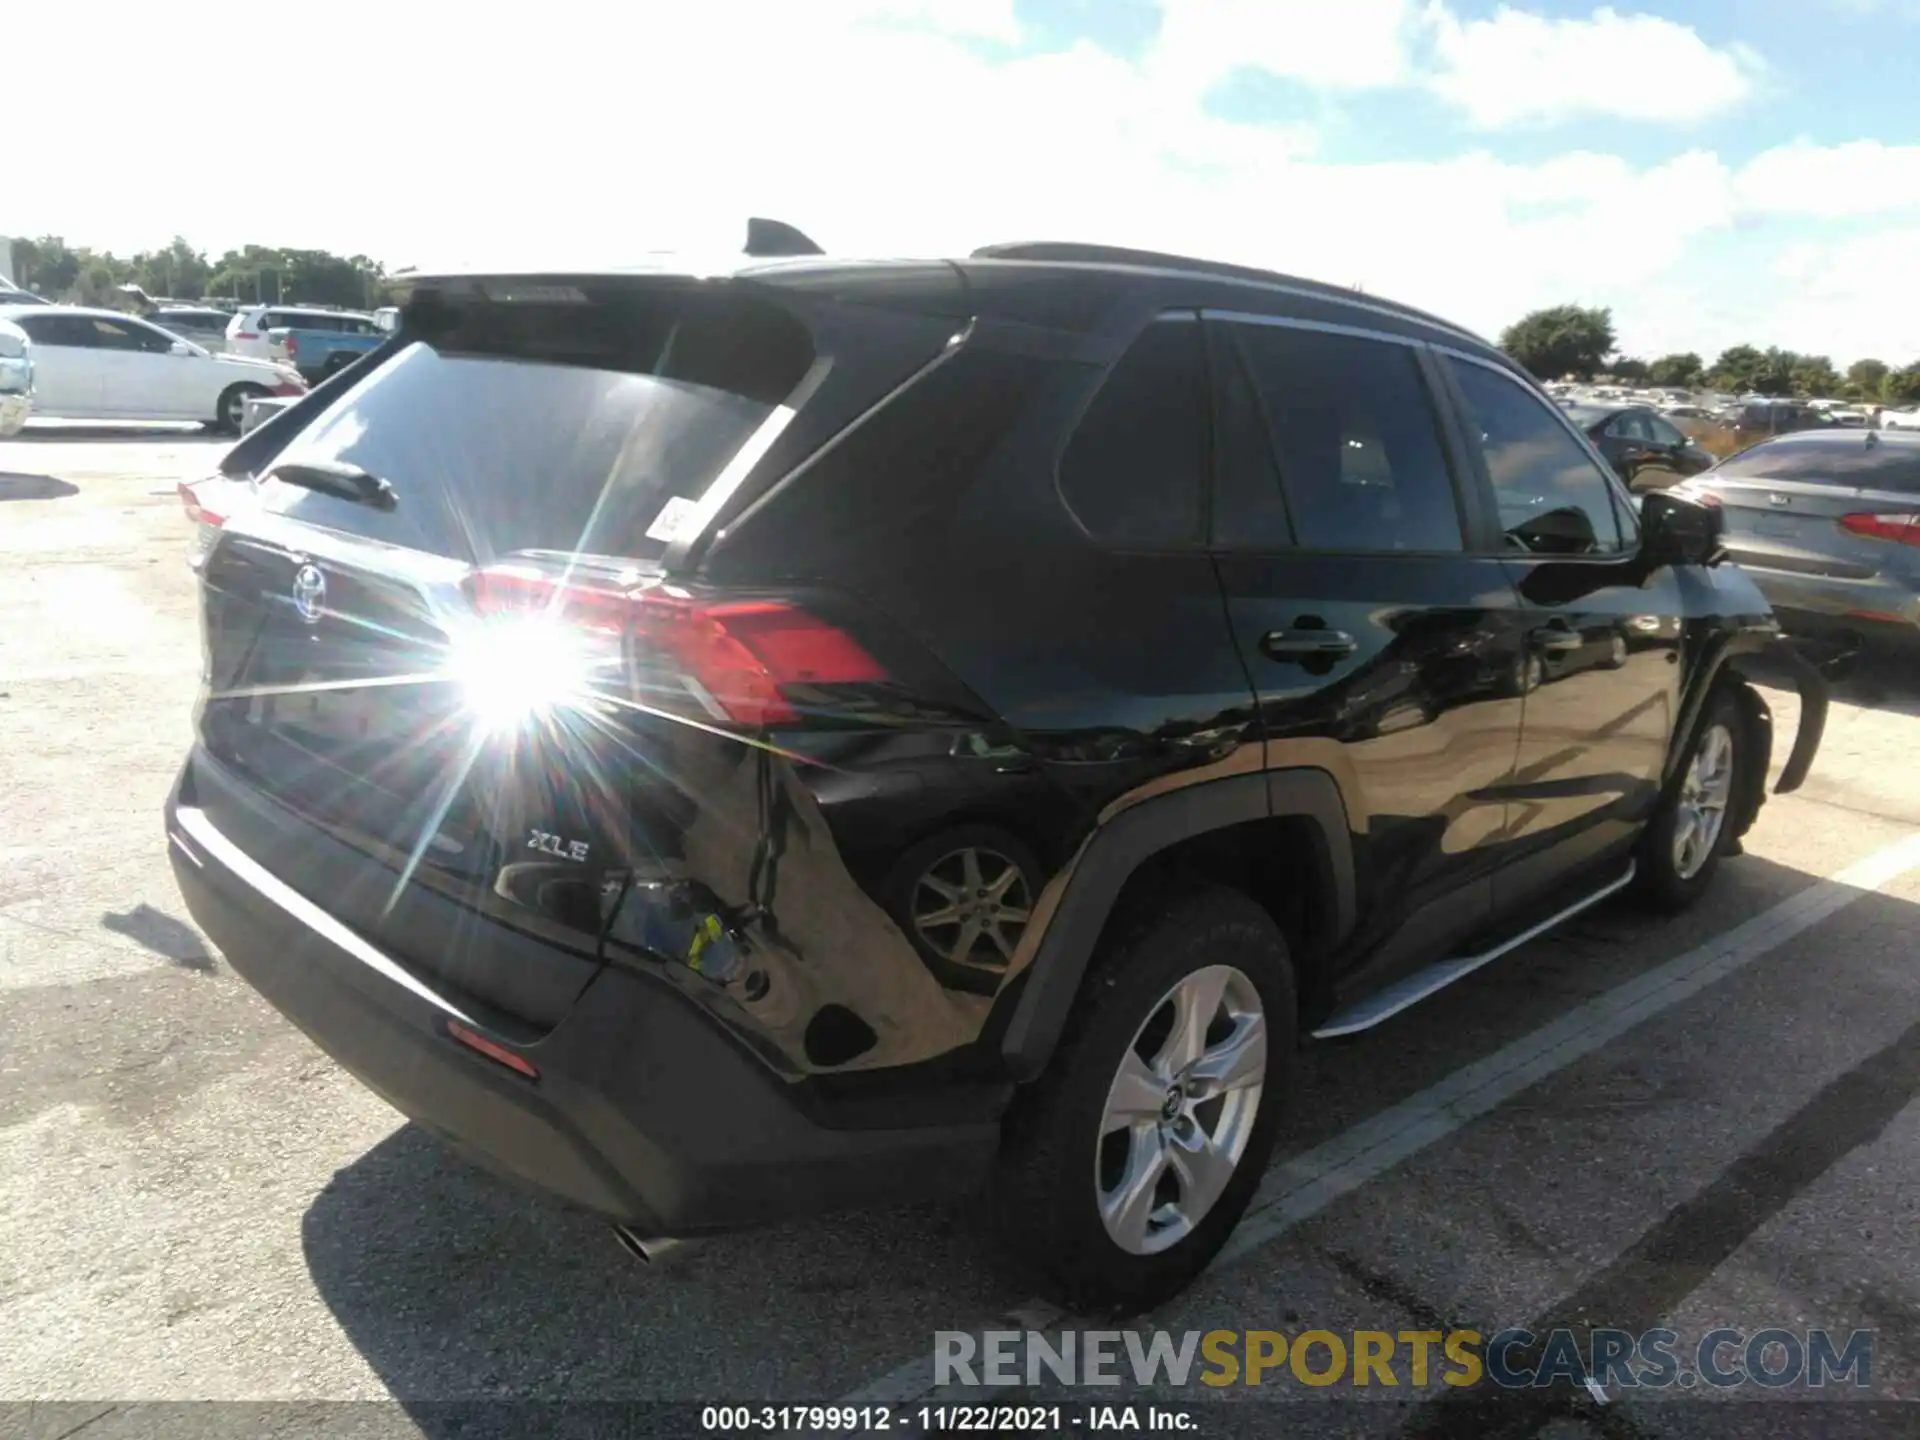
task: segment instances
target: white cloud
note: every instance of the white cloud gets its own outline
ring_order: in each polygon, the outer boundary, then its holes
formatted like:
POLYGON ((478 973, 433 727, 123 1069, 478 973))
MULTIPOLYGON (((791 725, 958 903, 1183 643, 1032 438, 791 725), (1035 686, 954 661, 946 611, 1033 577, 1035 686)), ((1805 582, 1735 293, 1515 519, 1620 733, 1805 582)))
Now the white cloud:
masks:
POLYGON ((1156 77, 1195 95, 1233 69, 1249 68, 1331 89, 1377 89, 1406 82, 1412 73, 1412 45, 1425 22, 1414 0, 1164 0, 1162 25, 1151 63, 1156 77))
POLYGON ((1736 183, 1740 205, 1749 213, 1843 218, 1920 211, 1920 145, 1893 146, 1872 139, 1819 147, 1803 140, 1764 152, 1742 168, 1736 183))
POLYGON ((1462 21, 1438 4, 1433 11, 1435 70, 1430 83, 1436 93, 1460 107, 1474 124, 1488 128, 1598 116, 1662 122, 1697 121, 1731 109, 1751 95, 1760 66, 1758 57, 1741 45, 1715 49, 1692 27, 1657 16, 1596 9, 1588 20, 1548 18, 1504 6, 1489 18, 1462 21))

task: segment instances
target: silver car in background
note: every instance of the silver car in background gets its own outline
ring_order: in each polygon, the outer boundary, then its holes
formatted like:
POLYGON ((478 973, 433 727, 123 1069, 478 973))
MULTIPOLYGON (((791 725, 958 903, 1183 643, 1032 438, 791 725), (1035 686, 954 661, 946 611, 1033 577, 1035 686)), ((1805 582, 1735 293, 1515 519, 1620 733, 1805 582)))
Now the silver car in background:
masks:
POLYGON ((1920 432, 1834 429, 1795 432, 1756 444, 1675 488, 1682 494, 1719 500, 1725 515, 1724 543, 1732 559, 1751 575, 1789 633, 1850 644, 1920 641, 1920 432))
POLYGON ((0 439, 19 434, 32 411, 34 387, 34 366, 31 341, 23 329, 9 321, 0 318, 0 439))

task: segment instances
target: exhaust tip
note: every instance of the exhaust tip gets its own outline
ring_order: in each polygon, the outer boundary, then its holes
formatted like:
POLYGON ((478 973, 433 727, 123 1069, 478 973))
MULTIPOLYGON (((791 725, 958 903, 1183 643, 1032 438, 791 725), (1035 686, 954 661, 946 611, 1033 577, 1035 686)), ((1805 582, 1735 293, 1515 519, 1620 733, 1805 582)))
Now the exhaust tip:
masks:
POLYGON ((645 1236, 625 1225, 617 1224, 613 1228, 616 1240, 627 1253, 643 1264, 656 1263, 682 1243, 670 1237, 645 1236))

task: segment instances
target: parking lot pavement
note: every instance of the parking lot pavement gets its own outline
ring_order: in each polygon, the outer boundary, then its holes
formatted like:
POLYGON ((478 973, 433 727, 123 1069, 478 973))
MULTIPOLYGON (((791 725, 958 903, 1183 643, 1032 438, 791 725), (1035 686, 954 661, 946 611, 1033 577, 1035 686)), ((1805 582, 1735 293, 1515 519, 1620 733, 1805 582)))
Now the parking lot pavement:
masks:
MULTIPOLYGON (((0 453, 0 989, 0 1400, 398 1400, 379 1433, 465 1434, 438 1401, 500 1399, 736 1401, 926 1397, 935 1332, 997 1324, 1028 1298, 979 1233, 969 1205, 836 1218, 700 1244, 650 1269, 625 1260, 605 1230, 467 1168, 349 1079, 238 981, 189 924, 166 865, 158 810, 187 741, 199 652, 176 482, 210 469, 219 447, 192 434, 32 433, 0 453)), ((1703 904, 1674 922, 1611 905, 1493 965, 1372 1034, 1309 1051, 1289 1144, 1231 1256, 1177 1303, 1133 1329, 1330 1331, 1579 1326, 1875 1331, 1870 1400, 1920 1400, 1920 925, 1920 686, 1881 672, 1843 686, 1815 775, 1801 795, 1777 798, 1703 904)), ((1156 1398, 1197 1406, 1203 1434, 1288 1433, 1639 1435, 1746 1433, 1755 1387, 1718 1397, 1542 1390, 1489 1405, 1483 1390, 1307 1388, 1283 1378, 1262 1388, 1162 1390, 1156 1398)), ((1814 1402, 1807 1434, 1888 1421, 1846 1387, 1814 1402)), ((1793 697, 1773 691, 1784 756, 1793 697)), ((300 1411, 321 1426, 349 1411, 300 1411)))

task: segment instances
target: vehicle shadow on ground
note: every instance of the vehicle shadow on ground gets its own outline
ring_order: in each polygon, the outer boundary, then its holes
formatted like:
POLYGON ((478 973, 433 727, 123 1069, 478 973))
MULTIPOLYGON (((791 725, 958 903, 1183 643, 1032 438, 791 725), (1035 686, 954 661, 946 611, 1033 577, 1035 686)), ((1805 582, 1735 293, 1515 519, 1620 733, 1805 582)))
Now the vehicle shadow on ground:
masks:
POLYGON ((898 1364, 903 1337, 915 1345, 955 1314, 993 1313, 1010 1284, 986 1239, 959 1214, 928 1206, 841 1216, 687 1244, 650 1266, 627 1255, 608 1226, 477 1168, 417 1126, 407 1125, 337 1174, 303 1217, 304 1256, 319 1292, 349 1338, 397 1400, 423 1404, 413 1418, 430 1434, 470 1434, 430 1408, 435 1400, 642 1401, 831 1398, 898 1364))
POLYGON ((79 493, 78 487, 70 482, 46 475, 0 472, 0 502, 20 500, 42 500, 66 498, 79 493))
MULTIPOLYGON (((934 1331, 983 1322, 1030 1298, 1030 1288, 998 1257, 964 1197, 951 1209, 918 1208, 841 1216, 706 1241, 649 1268, 625 1256, 606 1227, 472 1167, 417 1127, 406 1126, 337 1174, 303 1218, 304 1255, 319 1292, 352 1343, 425 1433, 439 1438, 473 1434, 474 1411, 447 1401, 667 1401, 830 1400, 931 1351, 934 1331)), ((1819 882, 1818 877, 1754 857, 1727 863, 1703 903, 1683 917, 1663 920, 1622 901, 1608 902, 1555 936, 1520 949, 1369 1035, 1310 1048, 1281 1159, 1297 1154, 1560 1017, 1576 1006, 1723 935, 1736 924, 1819 882)), ((1204 1305, 1210 1278, 1177 1305, 1204 1305)))

